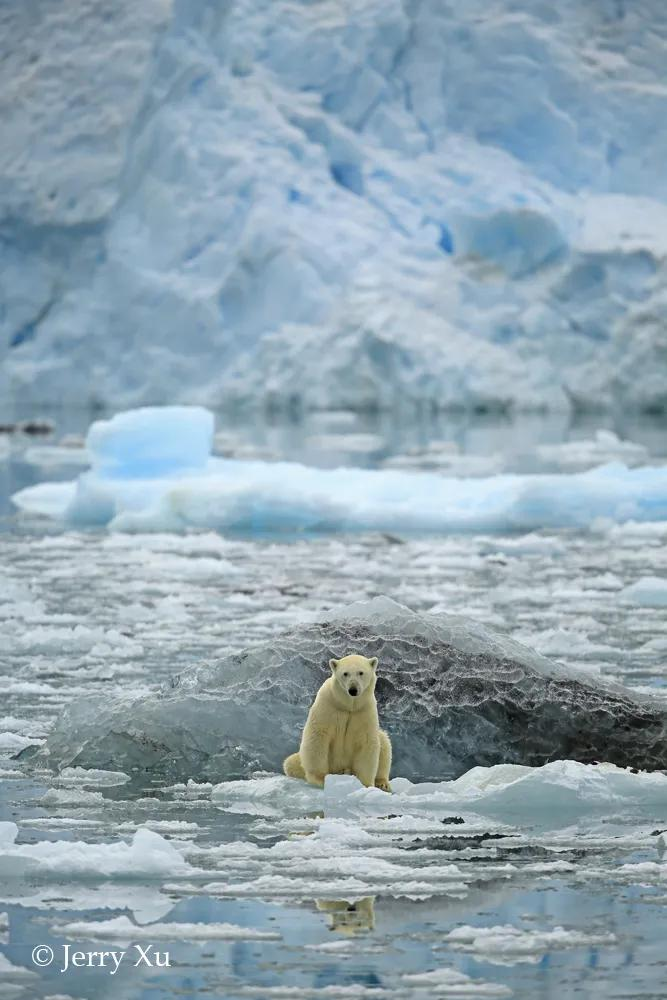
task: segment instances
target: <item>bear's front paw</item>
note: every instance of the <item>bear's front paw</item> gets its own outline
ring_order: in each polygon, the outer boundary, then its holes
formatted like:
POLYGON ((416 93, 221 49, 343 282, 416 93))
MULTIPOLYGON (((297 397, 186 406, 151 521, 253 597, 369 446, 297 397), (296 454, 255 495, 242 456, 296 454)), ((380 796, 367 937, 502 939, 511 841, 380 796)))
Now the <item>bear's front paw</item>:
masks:
POLYGON ((318 787, 323 787, 324 783, 325 775, 311 772, 307 772, 306 775, 306 781, 309 783, 318 787))
POLYGON ((391 793, 391 787, 389 781, 381 779, 376 779, 375 783, 375 787, 379 788, 381 790, 386 792, 391 793))

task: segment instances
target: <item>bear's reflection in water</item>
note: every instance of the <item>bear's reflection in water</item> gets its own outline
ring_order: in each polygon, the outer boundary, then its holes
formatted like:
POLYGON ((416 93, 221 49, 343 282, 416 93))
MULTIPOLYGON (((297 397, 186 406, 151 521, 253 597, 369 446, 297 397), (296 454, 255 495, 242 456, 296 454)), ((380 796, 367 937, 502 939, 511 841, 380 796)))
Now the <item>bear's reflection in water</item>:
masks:
POLYGON ((329 930, 348 935, 353 935, 373 930, 375 926, 374 897, 365 897, 353 902, 345 900, 333 900, 327 899, 315 900, 317 910, 329 914, 329 930))

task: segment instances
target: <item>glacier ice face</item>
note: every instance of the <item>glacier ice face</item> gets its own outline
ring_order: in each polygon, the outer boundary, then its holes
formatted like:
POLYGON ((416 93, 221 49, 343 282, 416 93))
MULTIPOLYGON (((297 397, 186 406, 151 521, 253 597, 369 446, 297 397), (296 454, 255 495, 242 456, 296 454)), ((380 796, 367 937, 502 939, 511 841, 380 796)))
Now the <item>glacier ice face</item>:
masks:
POLYGON ((170 19, 170 4, 164 0, 146 0, 138 10, 130 0, 120 0, 111 6, 96 0, 77 0, 66 8, 41 0, 26 4, 4 4, 0 15, 1 61, 0 113, 5 137, 0 154, 2 224, 13 223, 18 246, 33 232, 33 249, 37 250, 40 226, 53 233, 60 228, 63 236, 79 227, 91 227, 108 218, 118 200, 120 176, 123 170, 129 134, 140 108, 145 83, 150 72, 154 44, 170 19))
POLYGON ((418 614, 384 597, 353 605, 287 633, 277 639, 181 673, 151 697, 84 699, 68 707, 43 747, 35 751, 36 758, 57 767, 72 766, 121 769, 129 773, 154 768, 173 776, 218 779, 243 777, 258 769, 278 770, 285 755, 296 748, 309 706, 326 675, 329 658, 353 651, 380 657, 377 693, 381 719, 394 743, 394 772, 409 778, 440 777, 461 774, 473 766, 512 763, 536 766, 562 757, 587 763, 603 761, 650 770, 667 767, 666 716, 663 709, 628 692, 549 661, 520 644, 470 620, 444 614, 418 614))
POLYGON ((4 8, 1 17, 3 133, 0 194, 0 394, 27 403, 82 401, 120 407, 171 400, 215 404, 253 400, 281 406, 583 407, 617 402, 626 407, 666 407, 664 325, 667 206, 664 55, 667 44, 667 12, 660 0, 544 3, 533 0, 480 0, 444 7, 439 0, 330 0, 324 4, 239 0, 222 6, 212 0, 147 0, 141 5, 78 0, 67 12, 42 1, 4 8))

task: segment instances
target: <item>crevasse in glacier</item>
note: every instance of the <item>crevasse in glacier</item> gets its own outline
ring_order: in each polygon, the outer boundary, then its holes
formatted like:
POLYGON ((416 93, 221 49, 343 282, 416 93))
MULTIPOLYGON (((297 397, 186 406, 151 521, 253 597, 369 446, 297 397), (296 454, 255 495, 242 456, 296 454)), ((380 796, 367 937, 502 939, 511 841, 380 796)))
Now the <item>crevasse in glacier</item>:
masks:
POLYGON ((662 409, 667 398, 664 343, 667 116, 667 8, 658 0, 543 3, 539 0, 472 0, 460 5, 428 0, 329 0, 325 2, 153 0, 137 4, 77 0, 65 8, 40 0, 0 11, 0 100, 4 125, 0 164, 0 393, 25 403, 84 401, 117 407, 170 400, 220 405, 252 399, 278 405, 369 407, 417 403, 445 407, 578 407, 615 403, 638 408, 662 409))
POLYGON ((328 673, 328 658, 354 652, 379 656, 377 694, 381 719, 394 744, 394 773, 410 779, 458 775, 475 765, 514 763, 537 765, 562 757, 587 763, 602 761, 648 769, 667 768, 666 714, 655 702, 545 659, 526 647, 471 620, 440 613, 417 614, 386 597, 350 605, 262 644, 182 672, 154 695, 133 698, 122 696, 78 700, 69 705, 37 757, 53 766, 113 767, 129 773, 154 768, 174 776, 213 779, 243 777, 258 769, 278 770, 285 755, 296 748, 311 700, 328 673))

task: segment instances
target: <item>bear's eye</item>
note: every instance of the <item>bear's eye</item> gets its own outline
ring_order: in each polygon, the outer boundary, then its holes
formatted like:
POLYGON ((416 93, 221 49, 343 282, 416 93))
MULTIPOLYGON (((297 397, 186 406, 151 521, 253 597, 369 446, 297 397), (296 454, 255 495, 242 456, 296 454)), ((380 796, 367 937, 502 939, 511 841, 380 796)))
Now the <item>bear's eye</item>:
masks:
POLYGON ((363 676, 363 671, 359 671, 359 675, 360 677, 363 676))
POLYGON ((344 677, 348 677, 349 676, 348 672, 344 672, 343 675, 344 677))

